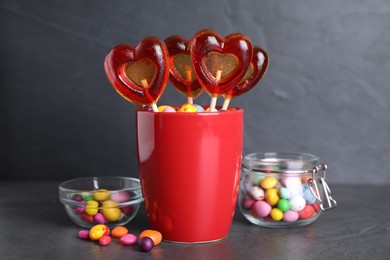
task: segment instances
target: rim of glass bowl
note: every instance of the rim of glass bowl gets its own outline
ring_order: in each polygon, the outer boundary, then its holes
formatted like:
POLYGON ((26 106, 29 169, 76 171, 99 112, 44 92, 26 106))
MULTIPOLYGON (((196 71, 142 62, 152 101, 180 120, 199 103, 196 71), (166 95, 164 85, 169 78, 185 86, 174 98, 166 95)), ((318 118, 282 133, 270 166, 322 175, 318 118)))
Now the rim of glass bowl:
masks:
MULTIPOLYGON (((78 193, 87 192, 87 189, 73 189, 66 186, 71 184, 73 182, 91 180, 91 182, 96 181, 99 179, 110 180, 125 180, 139 184, 135 187, 130 187, 118 189, 110 189, 110 192, 115 191, 113 192, 126 191, 139 191, 139 195, 134 197, 127 201, 118 203, 115 207, 122 206, 127 206, 139 203, 143 201, 140 182, 137 178, 118 176, 107 176, 105 177, 84 177, 68 180, 63 182, 59 184, 60 198, 61 203, 71 206, 84 206, 83 202, 76 201, 66 197, 65 194, 74 193, 78 193)), ((100 188, 95 188, 98 189, 100 188)))
POLYGON ((320 162, 319 157, 311 154, 305 153, 274 152, 258 152, 256 153, 251 153, 244 156, 243 161, 243 167, 251 171, 256 172, 271 174, 286 174, 293 175, 312 174, 315 168, 320 162))

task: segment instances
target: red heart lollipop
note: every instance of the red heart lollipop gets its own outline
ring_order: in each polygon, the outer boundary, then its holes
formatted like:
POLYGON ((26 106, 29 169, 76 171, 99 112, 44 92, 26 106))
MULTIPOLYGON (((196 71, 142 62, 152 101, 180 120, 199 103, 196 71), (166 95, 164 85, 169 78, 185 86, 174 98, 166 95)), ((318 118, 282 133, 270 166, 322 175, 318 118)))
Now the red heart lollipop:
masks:
POLYGON ((267 52, 263 49, 257 46, 253 46, 253 54, 251 63, 248 70, 244 76, 239 83, 223 95, 225 99, 222 110, 226 110, 228 106, 231 99, 251 90, 260 80, 264 76, 269 64, 269 57, 267 52))
POLYGON ((169 78, 174 87, 182 93, 188 97, 188 103, 192 104, 194 98, 198 97, 203 91, 202 87, 196 79, 192 65, 189 46, 189 41, 178 35, 169 36, 165 41, 168 51, 170 55, 170 74, 169 78))
POLYGON ((106 57, 104 64, 104 68, 109 81, 119 94, 131 102, 139 106, 146 105, 150 105, 155 112, 158 111, 156 103, 166 87, 169 75, 169 56, 164 42, 154 37, 149 37, 144 39, 135 47, 125 44, 118 45, 112 49, 106 57))
POLYGON ((249 39, 244 35, 237 33, 231 34, 223 38, 216 33, 210 30, 202 30, 194 35, 190 43, 190 48, 192 61, 196 77, 204 89, 211 95, 212 99, 210 106, 211 111, 215 109, 216 98, 220 95, 225 93, 230 90, 233 86, 237 85, 245 74, 250 64, 252 56, 252 45, 249 39))

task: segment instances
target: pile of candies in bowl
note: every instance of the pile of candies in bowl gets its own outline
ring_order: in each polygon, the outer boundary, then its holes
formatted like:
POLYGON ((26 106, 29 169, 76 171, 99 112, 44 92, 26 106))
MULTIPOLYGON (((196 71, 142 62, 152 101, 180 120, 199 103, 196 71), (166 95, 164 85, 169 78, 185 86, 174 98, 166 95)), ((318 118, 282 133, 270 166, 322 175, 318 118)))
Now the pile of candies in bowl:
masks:
POLYGON ((301 153, 253 153, 245 156, 243 162, 243 171, 239 193, 239 207, 244 216, 252 223, 263 227, 280 228, 305 226, 314 222, 320 215, 322 211, 336 206, 336 202, 331 196, 330 190, 325 181, 325 176, 326 164, 319 164, 319 158, 313 155, 301 153))
POLYGON ((64 205, 66 213, 74 222, 80 226, 89 228, 97 224, 104 224, 108 226, 112 226, 123 225, 132 220, 139 210, 140 204, 143 200, 139 179, 127 177, 86 177, 65 181, 59 185, 59 196, 60 202, 64 205))

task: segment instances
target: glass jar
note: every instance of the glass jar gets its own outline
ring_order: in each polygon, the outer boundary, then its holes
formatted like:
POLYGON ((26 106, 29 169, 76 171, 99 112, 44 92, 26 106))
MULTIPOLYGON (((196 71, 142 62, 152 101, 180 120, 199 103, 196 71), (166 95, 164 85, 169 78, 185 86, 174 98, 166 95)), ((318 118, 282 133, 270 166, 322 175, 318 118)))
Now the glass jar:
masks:
POLYGON ((239 193, 239 207, 244 216, 252 223, 264 227, 277 228, 296 227, 308 225, 316 220, 320 215, 323 210, 334 208, 337 204, 335 200, 331 197, 331 192, 325 180, 325 176, 327 168, 326 164, 321 164, 319 158, 311 154, 297 153, 252 153, 243 157, 243 169, 239 193))

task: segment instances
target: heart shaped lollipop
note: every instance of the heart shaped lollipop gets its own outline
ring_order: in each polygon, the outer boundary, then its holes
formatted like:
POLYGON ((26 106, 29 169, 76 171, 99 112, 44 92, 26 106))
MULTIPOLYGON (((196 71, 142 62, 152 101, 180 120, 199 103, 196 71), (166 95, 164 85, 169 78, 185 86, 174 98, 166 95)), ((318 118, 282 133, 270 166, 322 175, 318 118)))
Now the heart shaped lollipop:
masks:
POLYGON ((190 43, 190 47, 192 62, 196 77, 202 86, 212 97, 210 107, 211 111, 215 110, 216 100, 218 96, 227 92, 233 87, 238 84, 248 69, 252 58, 252 45, 249 39, 242 34, 237 33, 231 34, 223 38, 212 30, 202 30, 194 35, 190 43))
POLYGON ((143 39, 137 46, 132 46, 125 44, 118 45, 111 50, 106 57, 104 64, 104 68, 109 81, 119 94, 131 102, 139 106, 146 105, 150 105, 155 112, 158 112, 156 103, 162 94, 166 87, 169 75, 169 56, 164 42, 154 37, 150 37, 143 39))
POLYGON ((251 63, 246 73, 239 83, 223 95, 225 99, 224 103, 221 110, 225 110, 227 109, 231 99, 251 90, 260 80, 265 74, 268 67, 269 62, 269 58, 268 54, 265 50, 257 46, 253 46, 253 54, 252 58, 251 63))
POLYGON ((173 35, 164 40, 166 44, 170 57, 170 74, 169 78, 173 86, 188 98, 188 103, 193 104, 193 100, 200 95, 203 91, 202 87, 196 79, 192 65, 189 46, 189 41, 178 35, 173 35))

